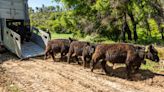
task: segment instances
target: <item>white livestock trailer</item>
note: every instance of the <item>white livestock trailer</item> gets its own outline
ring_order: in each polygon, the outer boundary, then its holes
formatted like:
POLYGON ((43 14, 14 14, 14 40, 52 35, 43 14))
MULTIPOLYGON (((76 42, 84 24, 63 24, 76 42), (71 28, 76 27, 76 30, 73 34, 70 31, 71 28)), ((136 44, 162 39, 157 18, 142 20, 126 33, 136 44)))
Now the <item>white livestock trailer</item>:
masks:
POLYGON ((47 43, 49 39, 49 34, 41 30, 31 27, 30 26, 30 22, 28 12, 28 0, 0 0, 0 43, 6 47, 7 49, 13 53, 15 53, 19 58, 23 59, 32 57, 39 56, 44 54, 44 50, 47 43), (22 39, 28 39, 26 38, 30 39, 27 41, 22 39))

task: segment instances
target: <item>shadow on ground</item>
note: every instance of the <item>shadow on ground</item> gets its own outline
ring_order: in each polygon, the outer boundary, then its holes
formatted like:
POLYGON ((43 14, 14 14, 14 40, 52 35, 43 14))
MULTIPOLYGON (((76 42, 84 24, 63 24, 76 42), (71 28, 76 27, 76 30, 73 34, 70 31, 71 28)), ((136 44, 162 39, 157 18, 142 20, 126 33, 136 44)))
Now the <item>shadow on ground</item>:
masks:
MULTIPOLYGON (((154 78, 156 76, 160 76, 164 78, 164 74, 160 74, 152 72, 153 71, 140 69, 139 70, 137 73, 130 75, 132 76, 132 80, 135 81, 144 81, 145 80, 154 78)), ((127 78, 127 74, 126 67, 120 66, 122 67, 118 67, 114 69, 112 69, 112 67, 108 65, 106 65, 107 72, 108 70, 107 76, 110 76, 120 78, 130 80, 127 78)), ((100 69, 101 69, 101 72, 100 72, 96 74, 105 75, 103 71, 102 70, 100 65, 99 65, 95 68, 100 69)), ((95 73, 97 72, 95 71, 94 71, 95 73)))
MULTIPOLYGON (((140 69, 138 73, 133 75, 132 76, 133 80, 136 81, 141 81, 154 78, 155 76, 159 76, 164 77, 164 74, 158 74, 153 72, 149 70, 146 70, 140 69)), ((107 75, 109 76, 125 79, 127 79, 127 74, 125 66, 120 66, 115 69, 112 69, 112 67, 108 65, 106 65, 106 66, 108 73, 107 75), (112 76, 111 74, 112 72, 112 76)), ((0 63, 3 64, 3 62, 10 61, 8 60, 17 61, 20 59, 18 58, 17 57, 17 56, 9 52, 4 52, 6 53, 0 54, 0 63)), ((63 60, 58 59, 57 58, 55 62, 63 62, 67 64, 66 59, 68 58, 64 57, 63 60)), ((101 71, 101 67, 99 63, 96 67, 98 70, 99 71, 101 71)), ((94 73, 98 74, 102 74, 101 75, 105 73, 101 72, 94 71, 94 73)), ((71 64, 77 64, 77 62, 73 60, 72 59, 71 64)), ((40 59, 43 60, 43 56, 41 57, 36 57, 36 59, 40 59)), ((51 60, 53 63, 52 57, 51 60)), ((27 61, 29 60, 25 60, 23 61, 27 61)), ((89 69, 89 65, 88 63, 88 67, 89 69)), ((80 60, 81 64, 82 64, 82 63, 80 60)))
POLYGON ((0 56, 0 64, 2 64, 7 61, 11 60, 15 61, 13 60, 19 60, 19 58, 14 54, 8 51, 7 52, 1 53, 0 56))

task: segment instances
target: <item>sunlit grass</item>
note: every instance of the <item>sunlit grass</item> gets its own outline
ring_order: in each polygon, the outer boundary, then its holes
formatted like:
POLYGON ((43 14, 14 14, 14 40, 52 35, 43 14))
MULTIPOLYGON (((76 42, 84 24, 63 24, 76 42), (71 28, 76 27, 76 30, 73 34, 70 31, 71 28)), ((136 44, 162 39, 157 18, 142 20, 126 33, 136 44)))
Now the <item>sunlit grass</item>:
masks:
POLYGON ((63 38, 64 39, 65 38, 66 39, 70 37, 73 37, 73 34, 60 34, 53 32, 55 33, 51 33, 52 40, 53 39, 63 38))
POLYGON ((159 47, 157 48, 160 59, 164 60, 164 47, 159 47))
POLYGON ((163 72, 164 70, 164 66, 159 63, 154 62, 149 60, 146 60, 146 65, 141 65, 141 69, 148 70, 155 72, 163 72))
POLYGON ((53 32, 55 33, 51 33, 51 34, 52 39, 60 39, 58 38, 66 39, 70 37, 73 38, 77 39, 81 41, 86 41, 94 43, 100 43, 98 42, 105 43, 114 43, 114 41, 110 40, 107 39, 107 38, 92 36, 86 36, 85 38, 77 37, 76 38, 72 36, 74 35, 72 34, 60 34, 53 32))
POLYGON ((22 91, 18 88, 19 87, 13 84, 9 85, 8 88, 9 92, 20 92, 22 91))

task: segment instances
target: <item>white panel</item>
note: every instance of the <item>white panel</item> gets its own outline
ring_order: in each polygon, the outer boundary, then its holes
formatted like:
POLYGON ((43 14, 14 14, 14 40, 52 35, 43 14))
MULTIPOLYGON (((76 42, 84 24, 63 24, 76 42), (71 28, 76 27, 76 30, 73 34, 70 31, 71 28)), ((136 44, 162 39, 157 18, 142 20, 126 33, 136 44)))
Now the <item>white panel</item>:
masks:
POLYGON ((13 3, 13 8, 15 9, 19 9, 24 10, 24 2, 23 1, 25 0, 15 0, 18 1, 13 3))
POLYGON ((25 3, 26 0, 0 0, 0 18, 16 19, 25 19, 25 10, 24 12, 25 8, 24 10, 25 6, 24 7, 25 3))
POLYGON ((11 0, 0 0, 0 6, 1 10, 3 8, 11 8, 11 0))
POLYGON ((11 17, 11 13, 10 9, 0 9, 0 17, 3 18, 10 18, 11 17))
POLYGON ((14 14, 13 12, 14 16, 14 19, 24 19, 25 18, 24 15, 24 11, 22 10, 14 10, 14 14))

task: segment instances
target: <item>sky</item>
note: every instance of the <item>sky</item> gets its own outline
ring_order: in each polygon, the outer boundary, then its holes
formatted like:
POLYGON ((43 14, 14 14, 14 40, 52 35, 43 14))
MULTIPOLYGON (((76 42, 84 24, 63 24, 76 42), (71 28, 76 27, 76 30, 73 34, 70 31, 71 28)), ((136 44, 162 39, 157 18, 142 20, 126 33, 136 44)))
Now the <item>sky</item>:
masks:
POLYGON ((29 7, 31 7, 35 9, 35 7, 41 7, 43 3, 45 6, 52 6, 50 5, 55 6, 58 4, 54 2, 51 1, 53 0, 28 0, 29 7))

